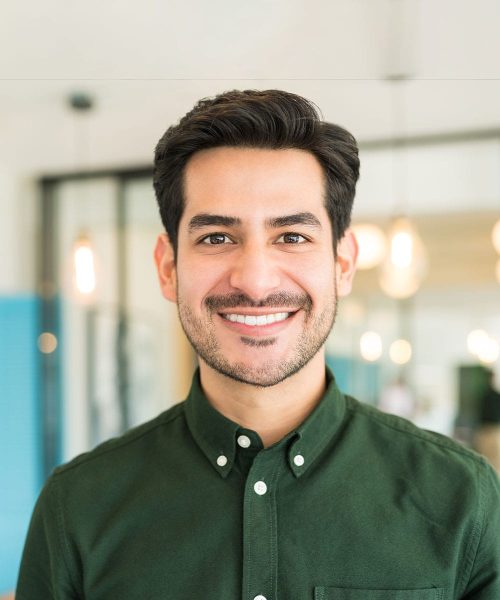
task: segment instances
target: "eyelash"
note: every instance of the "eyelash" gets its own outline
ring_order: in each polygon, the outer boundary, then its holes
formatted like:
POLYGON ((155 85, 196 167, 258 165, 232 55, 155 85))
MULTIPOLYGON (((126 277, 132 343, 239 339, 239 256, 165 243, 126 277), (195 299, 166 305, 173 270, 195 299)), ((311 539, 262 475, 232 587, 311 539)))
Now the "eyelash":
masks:
MULTIPOLYGON (((228 235, 223 233, 212 233, 200 239, 198 243, 203 245, 210 245, 214 246, 219 245, 225 245, 224 242, 221 243, 211 244, 205 241, 213 237, 220 236, 230 239, 228 235)), ((288 232, 281 235, 278 239, 284 238, 286 236, 297 236, 303 239, 303 242, 299 242, 288 244, 289 245, 299 245, 309 241, 310 240, 303 235, 298 233, 292 232, 288 232)))

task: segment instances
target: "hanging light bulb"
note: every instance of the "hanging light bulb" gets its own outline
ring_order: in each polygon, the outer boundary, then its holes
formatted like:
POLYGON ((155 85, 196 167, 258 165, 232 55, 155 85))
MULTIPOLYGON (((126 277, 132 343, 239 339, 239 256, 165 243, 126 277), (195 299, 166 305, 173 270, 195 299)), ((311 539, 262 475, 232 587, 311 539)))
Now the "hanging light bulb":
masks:
POLYGON ((360 351, 363 358, 369 362, 373 362, 377 360, 381 357, 382 353, 382 341, 380 336, 378 333, 371 331, 367 331, 361 336, 360 341, 360 351))
POLYGON ((93 249, 89 239, 86 235, 80 235, 74 246, 73 253, 74 279, 75 288, 80 295, 87 297, 92 295, 96 288, 96 281, 95 258, 93 249))
POLYGON ((414 244, 412 234, 408 231, 399 231, 394 233, 391 242, 391 251, 390 260, 393 265, 398 268, 403 269, 410 267, 414 250, 414 244))
POLYGON ((385 234, 380 227, 369 223, 360 223, 352 227, 353 231, 358 242, 359 251, 357 261, 357 268, 362 270, 366 269, 370 269, 381 263, 386 253, 387 243, 385 234))
POLYGON ((492 364, 498 359, 500 352, 500 347, 497 341, 493 338, 485 331, 481 329, 477 329, 469 332, 467 339, 467 345, 470 353, 474 355, 482 362, 488 364, 492 364))
POLYGON ((389 352, 390 357, 393 362, 400 365, 406 364, 411 358, 412 354, 412 348, 411 344, 407 340, 403 339, 396 340, 390 345, 389 352))
POLYGON ((500 255, 500 219, 499 219, 494 226, 492 232, 491 237, 493 245, 497 253, 500 255))
POLYGON ((427 263, 425 249, 421 240, 415 228, 409 219, 399 218, 394 221, 389 233, 389 252, 381 267, 379 282, 384 292, 388 295, 395 298, 406 298, 412 296, 419 288, 427 270, 427 263))
POLYGON ((481 329, 477 329, 470 331, 467 337, 467 346, 470 353, 477 356, 488 344, 489 336, 487 332, 481 329))
POLYGON ((493 338, 489 337, 484 345, 480 350, 477 355, 480 361, 487 364, 491 364, 495 363, 498 358, 500 354, 500 347, 497 341, 493 338))

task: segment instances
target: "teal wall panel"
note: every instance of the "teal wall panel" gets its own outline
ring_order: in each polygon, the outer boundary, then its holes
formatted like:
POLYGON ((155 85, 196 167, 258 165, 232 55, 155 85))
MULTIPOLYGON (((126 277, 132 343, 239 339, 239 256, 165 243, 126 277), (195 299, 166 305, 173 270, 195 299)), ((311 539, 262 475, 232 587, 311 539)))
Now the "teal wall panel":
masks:
POLYGON ((380 365, 376 363, 369 363, 365 361, 352 358, 329 354, 327 354, 326 361, 334 373, 337 384, 340 390, 344 393, 350 395, 363 402, 374 405, 378 405, 381 384, 380 369, 380 365))
POLYGON ((38 300, 34 297, 0 297, 0 508, 0 594, 12 590, 15 585, 21 553, 32 509, 40 488, 42 476, 41 452, 41 417, 38 399, 39 377, 37 346, 38 300))

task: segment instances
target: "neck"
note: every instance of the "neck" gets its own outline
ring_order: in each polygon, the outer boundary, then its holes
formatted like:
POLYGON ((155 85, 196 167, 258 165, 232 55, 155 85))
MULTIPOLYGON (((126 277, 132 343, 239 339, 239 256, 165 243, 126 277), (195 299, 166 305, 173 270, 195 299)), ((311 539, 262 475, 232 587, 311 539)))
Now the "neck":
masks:
POLYGON ((217 372, 200 359, 200 379, 203 390, 210 404, 226 417, 242 426, 258 433, 265 447, 272 445, 301 424, 317 405, 325 391, 326 383, 324 353, 320 351, 303 369, 276 385, 264 388, 236 381, 217 372))

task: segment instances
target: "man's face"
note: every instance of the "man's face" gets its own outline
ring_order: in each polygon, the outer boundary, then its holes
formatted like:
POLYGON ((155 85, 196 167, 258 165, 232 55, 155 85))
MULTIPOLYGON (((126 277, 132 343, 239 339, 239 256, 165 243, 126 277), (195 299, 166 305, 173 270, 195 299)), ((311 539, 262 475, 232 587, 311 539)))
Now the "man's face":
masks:
MULTIPOLYGON (((172 267, 171 279, 173 288, 166 296, 177 301, 180 320, 187 336, 200 359, 213 369, 233 379, 257 386, 272 386, 297 372, 321 351, 333 325, 337 306, 337 281, 342 279, 342 265, 334 260, 331 225, 324 204, 324 180, 321 167, 312 154, 301 150, 273 150, 224 147, 197 152, 187 164, 184 183, 185 209, 179 225, 177 264, 172 267)), ((348 293, 350 287, 343 282, 339 293, 348 293)))

